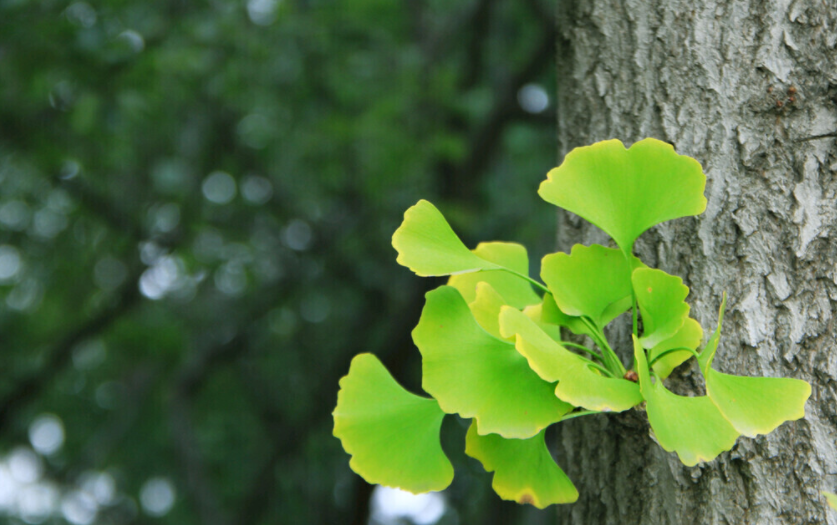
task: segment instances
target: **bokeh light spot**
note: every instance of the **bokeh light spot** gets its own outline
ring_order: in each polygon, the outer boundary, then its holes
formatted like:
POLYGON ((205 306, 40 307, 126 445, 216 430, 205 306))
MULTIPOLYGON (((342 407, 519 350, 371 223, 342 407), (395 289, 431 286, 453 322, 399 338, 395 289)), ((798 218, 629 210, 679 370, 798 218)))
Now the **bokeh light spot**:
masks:
POLYGON ((534 114, 541 113, 549 107, 549 98, 545 89, 541 86, 537 84, 527 84, 520 89, 518 93, 518 101, 522 109, 526 112, 534 114))
POLYGON ((220 171, 215 171, 208 175, 204 180, 202 186, 202 191, 206 199, 213 203, 222 205, 231 202, 236 194, 236 183, 233 177, 227 173, 220 171))
POLYGON ((143 509, 146 514, 157 517, 162 516, 168 513, 174 505, 176 496, 175 488, 169 479, 164 477, 156 477, 148 480, 142 487, 140 493, 140 502, 143 509))
POLYGON ((48 456, 53 454, 59 450, 63 445, 65 437, 63 424, 60 418, 52 414, 44 414, 37 417, 32 423, 29 428, 29 436, 30 442, 33 447, 39 454, 48 456))

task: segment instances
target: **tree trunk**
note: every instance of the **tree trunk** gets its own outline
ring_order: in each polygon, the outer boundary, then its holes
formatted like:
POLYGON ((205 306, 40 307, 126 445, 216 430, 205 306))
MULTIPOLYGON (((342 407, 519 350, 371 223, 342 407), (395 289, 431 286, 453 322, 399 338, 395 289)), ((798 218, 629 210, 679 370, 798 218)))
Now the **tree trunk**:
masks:
MULTIPOLYGON (((786 423, 768 436, 741 437, 734 448, 713 461, 688 469, 652 441, 644 414, 634 411, 626 414, 580 418, 561 424, 553 442, 559 461, 580 489, 579 502, 558 509, 561 524, 837 524, 837 512, 826 507, 820 490, 837 490, 837 351, 832 300, 837 300, 837 230, 836 179, 837 157, 837 5, 834 0, 646 1, 594 0, 575 2, 561 1, 558 18, 558 89, 559 157, 574 147, 616 137, 628 145, 649 135, 673 144, 678 153, 694 156, 704 167, 707 177, 708 210, 697 218, 678 219, 653 229, 638 240, 636 253, 649 265, 682 277, 692 290, 688 299, 707 336, 715 327, 722 291, 730 294, 716 368, 730 374, 804 378, 814 387, 803 420, 786 423)), ((573 243, 610 242, 602 232, 574 216, 561 212, 558 248, 567 252, 573 243)), ((702 381, 694 363, 672 375, 677 393, 703 393, 702 381)), ((629 320, 613 329, 626 365, 630 355, 626 339, 629 320)))

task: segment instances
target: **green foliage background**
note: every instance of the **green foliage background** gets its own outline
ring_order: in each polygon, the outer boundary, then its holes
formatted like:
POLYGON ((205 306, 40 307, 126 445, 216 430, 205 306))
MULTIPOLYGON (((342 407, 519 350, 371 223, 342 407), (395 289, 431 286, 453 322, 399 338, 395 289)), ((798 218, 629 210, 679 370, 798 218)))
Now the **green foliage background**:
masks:
MULTIPOLYGON (((397 264, 389 241, 405 210, 422 197, 439 205, 470 247, 480 240, 503 239, 525 243, 535 265, 553 246, 555 208, 540 201, 534 189, 555 163, 554 108, 527 114, 517 100, 521 88, 533 82, 554 91, 554 42, 552 14, 540 2, 343 0, 158 1, 117 0, 105 2, 0 0, 0 357, 0 458, 28 442, 28 427, 39 414, 53 413, 63 421, 66 438, 60 451, 44 459, 44 477, 66 493, 90 472, 109 472, 121 497, 99 511, 97 523, 248 524, 271 523, 367 523, 371 488, 348 469, 348 457, 330 432, 338 382, 353 355, 366 350, 377 355, 407 388, 420 392, 419 356, 410 339, 428 284, 397 264), (172 511, 157 519, 137 510, 140 487, 154 475, 171 478, 178 494, 172 511), (215 204, 204 195, 212 190, 210 175, 221 170, 236 182, 234 198, 215 204)), ((457 472, 443 523, 547 523, 545 513, 499 501, 490 491, 490 476, 460 452, 466 426, 449 417, 443 428, 457 472)), ((59 511, 46 522, 64 523, 59 511)))

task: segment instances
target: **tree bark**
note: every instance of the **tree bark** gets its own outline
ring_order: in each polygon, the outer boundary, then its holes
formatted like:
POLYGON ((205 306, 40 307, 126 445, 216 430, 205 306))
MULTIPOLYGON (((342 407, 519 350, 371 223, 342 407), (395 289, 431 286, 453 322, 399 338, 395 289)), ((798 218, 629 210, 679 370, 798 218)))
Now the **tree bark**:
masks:
MULTIPOLYGON (((682 277, 691 290, 688 300, 707 337, 714 328, 723 291, 729 295, 722 339, 715 367, 730 374, 804 378, 814 387, 804 419, 784 424, 768 436, 741 437, 734 448, 713 461, 689 469, 654 443, 642 412, 580 418, 561 424, 554 445, 559 462, 580 489, 579 502, 559 508, 560 524, 837 524, 837 512, 826 507, 820 490, 837 491, 837 342, 834 317, 837 283, 837 178, 837 5, 834 0, 647 0, 590 0, 583 2, 560 1, 558 17, 558 131, 559 159, 574 147, 616 137, 628 145, 648 135, 664 140, 701 162, 707 176, 708 209, 701 217, 675 220, 650 230, 637 243, 636 252, 646 263, 682 277)), ((560 212, 558 248, 568 252, 573 243, 609 243, 605 234, 576 217, 560 212)), ((671 380, 677 393, 703 393, 702 379, 694 364, 679 368, 671 380)), ((630 320, 620 319, 613 331, 626 365, 630 357, 626 336, 630 320)))

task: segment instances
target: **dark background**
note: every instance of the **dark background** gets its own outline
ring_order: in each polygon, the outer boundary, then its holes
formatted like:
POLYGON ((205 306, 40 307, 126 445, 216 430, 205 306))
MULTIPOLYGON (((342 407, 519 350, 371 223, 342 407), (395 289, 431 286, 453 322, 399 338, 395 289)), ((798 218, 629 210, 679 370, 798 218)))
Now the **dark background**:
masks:
MULTIPOLYGON (((331 433, 338 381, 357 352, 374 352, 406 387, 420 393, 420 361, 410 338, 427 290, 442 281, 418 278, 396 263, 390 240, 406 209, 422 197, 437 204, 469 247, 485 239, 525 243, 534 266, 553 245, 556 209, 537 198, 536 187, 555 162, 553 17, 546 1, 420 0, 62 1, 0 0, 0 519, 11 523, 368 524, 373 489, 348 469, 348 457, 331 433)), ((500 501, 490 490, 491 476, 463 453, 465 426, 451 415, 444 423, 444 446, 457 468, 440 523, 545 523, 552 514, 500 501)), ((379 510, 373 523, 397 523, 379 510)))

